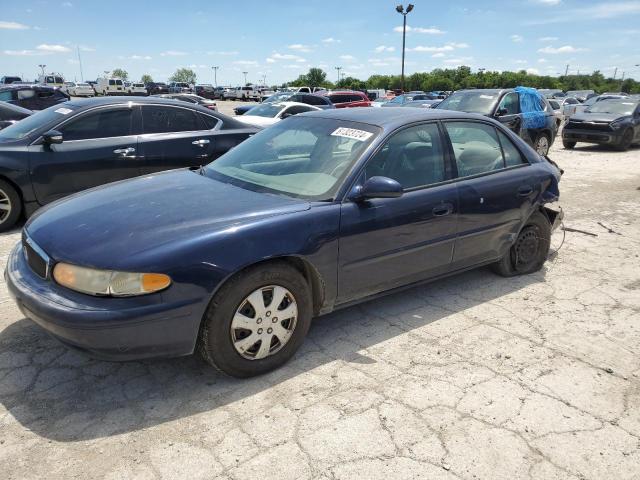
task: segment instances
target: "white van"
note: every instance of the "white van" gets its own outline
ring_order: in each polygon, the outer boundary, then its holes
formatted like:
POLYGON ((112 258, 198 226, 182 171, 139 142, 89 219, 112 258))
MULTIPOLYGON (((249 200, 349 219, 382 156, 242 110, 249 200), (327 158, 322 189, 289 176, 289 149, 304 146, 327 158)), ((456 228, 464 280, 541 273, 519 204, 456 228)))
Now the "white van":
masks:
POLYGON ((37 84, 43 85, 60 88, 66 83, 63 76, 59 74, 51 73, 52 74, 39 75, 37 84))
POLYGON ((98 78, 97 83, 94 87, 98 95, 124 95, 125 93, 124 80, 117 78, 98 78))

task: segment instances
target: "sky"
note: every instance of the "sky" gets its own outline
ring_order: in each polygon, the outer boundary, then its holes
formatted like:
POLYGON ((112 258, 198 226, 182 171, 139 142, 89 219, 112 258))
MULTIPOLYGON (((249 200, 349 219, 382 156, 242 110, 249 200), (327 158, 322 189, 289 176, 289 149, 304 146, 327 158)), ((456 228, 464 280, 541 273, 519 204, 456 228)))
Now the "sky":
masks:
MULTIPOLYGON (((178 67, 190 67, 196 72, 199 83, 214 83, 213 66, 217 66, 217 85, 236 85, 244 83, 244 71, 248 82, 278 84, 292 80, 312 67, 324 68, 330 80, 338 80, 338 66, 345 75, 365 79, 374 74, 400 74, 402 43, 402 16, 395 11, 396 2, 383 0, 265 1, 183 0, 179 2, 162 0, 136 2, 35 0, 7 1, 0 10, 0 75, 19 75, 29 80, 37 78, 40 64, 45 64, 47 72, 62 73, 67 80, 92 80, 115 68, 124 68, 134 80, 148 73, 157 81, 165 81, 178 67)), ((406 74, 465 65, 475 70, 523 70, 546 75, 564 74, 568 64, 570 73, 601 71, 608 76, 613 75, 640 78, 640 0, 597 1, 583 0, 464 0, 445 2, 414 0, 415 9, 407 16, 406 74)))

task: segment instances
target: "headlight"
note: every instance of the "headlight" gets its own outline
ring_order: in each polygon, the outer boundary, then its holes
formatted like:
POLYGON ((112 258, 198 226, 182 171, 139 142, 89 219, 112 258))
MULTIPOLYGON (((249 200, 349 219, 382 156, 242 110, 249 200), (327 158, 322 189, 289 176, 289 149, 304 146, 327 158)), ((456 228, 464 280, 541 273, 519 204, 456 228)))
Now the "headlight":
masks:
POLYGON ((612 122, 610 125, 612 129, 617 130, 623 127, 624 127, 627 122, 627 119, 622 119, 612 122))
POLYGON ((150 273, 135 273, 100 270, 77 266, 64 263, 57 263, 53 270, 53 277, 58 284, 79 292, 99 296, 112 296, 116 297, 142 295, 157 292, 166 288, 172 283, 170 277, 164 274, 150 273))

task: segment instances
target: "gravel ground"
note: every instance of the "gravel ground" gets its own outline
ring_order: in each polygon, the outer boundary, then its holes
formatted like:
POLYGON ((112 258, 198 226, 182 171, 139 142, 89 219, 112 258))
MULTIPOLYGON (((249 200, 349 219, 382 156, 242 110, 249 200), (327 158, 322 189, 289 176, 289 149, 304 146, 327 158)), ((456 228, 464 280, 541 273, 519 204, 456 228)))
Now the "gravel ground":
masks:
MULTIPOLYGON (((566 171, 561 186, 566 226, 598 235, 567 232, 563 247, 538 274, 512 279, 499 278, 484 268, 317 319, 302 350, 282 369, 257 379, 239 380, 222 377, 195 357, 119 364, 96 361, 64 348, 18 312, 0 279, 0 479, 125 479, 248 479, 472 479, 619 480, 640 478, 640 200, 639 149, 624 153, 588 146, 565 152, 556 144, 551 155, 566 171)), ((0 236, 0 268, 19 235, 18 231, 0 236)), ((562 232, 553 236, 554 249, 562 243, 562 232)), ((220 102, 223 112, 233 103, 220 102)))

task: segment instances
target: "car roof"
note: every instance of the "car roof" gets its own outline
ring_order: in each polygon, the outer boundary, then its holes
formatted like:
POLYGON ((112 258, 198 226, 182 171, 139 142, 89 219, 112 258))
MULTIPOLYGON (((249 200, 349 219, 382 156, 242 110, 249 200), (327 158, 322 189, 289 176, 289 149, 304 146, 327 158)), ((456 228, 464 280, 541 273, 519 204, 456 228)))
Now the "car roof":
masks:
POLYGON ((474 119, 486 121, 488 117, 481 115, 454 111, 435 109, 383 108, 383 109, 371 107, 362 107, 358 108, 335 109, 306 112, 300 115, 306 117, 314 117, 356 122, 363 123, 379 127, 385 130, 392 130, 398 127, 415 122, 423 121, 447 119, 474 119))
POLYGON ((57 88, 52 86, 43 85, 34 83, 18 83, 20 84, 12 83, 14 84, 0 85, 0 90, 4 91, 9 90, 15 90, 27 88, 35 88, 53 90, 57 90, 57 88))
POLYGON ((513 89, 463 89, 455 92, 453 93, 458 93, 463 92, 467 93, 472 92, 474 93, 485 94, 489 93, 494 94, 502 94, 502 93, 514 91, 513 89))

